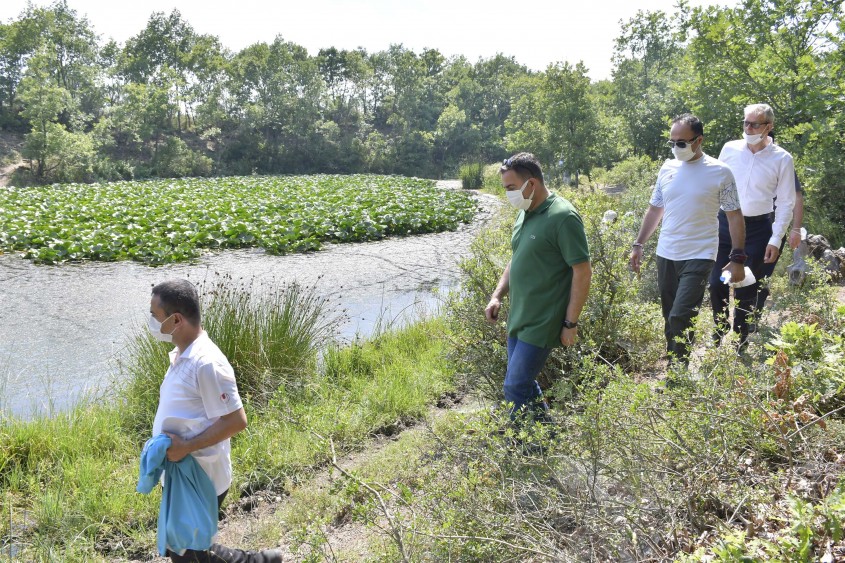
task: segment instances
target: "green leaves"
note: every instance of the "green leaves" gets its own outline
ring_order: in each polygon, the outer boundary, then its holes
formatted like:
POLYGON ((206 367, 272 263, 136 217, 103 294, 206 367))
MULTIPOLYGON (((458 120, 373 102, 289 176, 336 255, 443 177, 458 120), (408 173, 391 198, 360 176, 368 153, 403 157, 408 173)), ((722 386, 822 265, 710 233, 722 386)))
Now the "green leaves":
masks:
POLYGON ((135 260, 155 265, 182 261, 197 257, 205 249, 260 247, 273 254, 319 249, 325 242, 356 242, 380 239, 392 235, 405 235, 452 230, 472 219, 476 206, 467 194, 437 189, 431 180, 390 176, 358 175, 348 176, 316 175, 279 177, 261 176, 146 181, 83 185, 79 184, 55 185, 49 187, 0 189, 0 251, 17 251, 38 262, 53 263, 82 260, 135 260))

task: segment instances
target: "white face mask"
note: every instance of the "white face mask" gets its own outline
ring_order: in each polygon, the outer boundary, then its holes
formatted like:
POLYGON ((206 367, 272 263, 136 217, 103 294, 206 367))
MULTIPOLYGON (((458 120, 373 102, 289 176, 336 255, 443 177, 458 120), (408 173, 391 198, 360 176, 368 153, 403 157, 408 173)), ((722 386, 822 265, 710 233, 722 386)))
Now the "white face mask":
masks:
POLYGON ((682 149, 676 146, 672 148, 672 152, 676 159, 683 161, 688 161, 692 159, 695 153, 689 143, 682 149))
POLYGON ((522 193, 527 186, 530 180, 531 179, 525 181, 525 182, 519 190, 505 191, 510 204, 517 209, 527 211, 531 205, 533 198, 533 192, 531 198, 526 199, 522 197, 522 193))
POLYGON ((158 340, 164 342, 172 342, 172 335, 175 330, 175 326, 171 333, 162 333, 161 330, 162 325, 170 316, 165 319, 166 320, 161 322, 154 318, 151 313, 148 319, 148 328, 153 336, 158 340))
POLYGON ((743 133, 744 138, 747 144, 752 145, 756 145, 760 143, 763 139, 763 134, 751 134, 743 133))

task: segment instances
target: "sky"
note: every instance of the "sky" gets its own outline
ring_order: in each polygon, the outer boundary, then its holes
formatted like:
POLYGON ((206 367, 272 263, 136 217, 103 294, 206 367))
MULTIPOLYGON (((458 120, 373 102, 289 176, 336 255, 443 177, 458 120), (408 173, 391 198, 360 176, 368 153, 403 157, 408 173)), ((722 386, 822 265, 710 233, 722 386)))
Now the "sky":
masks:
MULTIPOLYGON (((583 61, 593 81, 611 77, 614 40, 620 33, 620 21, 628 21, 638 10, 675 12, 675 0, 536 0, 525 4, 512 0, 290 0, 241 0, 225 3, 214 0, 150 0, 125 3, 112 0, 68 0, 69 7, 88 19, 96 33, 104 40, 111 38, 121 43, 140 32, 154 11, 169 13, 176 8, 197 33, 217 36, 225 47, 237 51, 257 42, 271 43, 278 35, 305 48, 314 56, 321 48, 353 49, 361 46, 371 53, 387 49, 392 44, 402 44, 418 53, 425 48, 436 48, 445 56, 463 55, 471 62, 491 57, 500 52, 535 70, 544 70, 550 63, 583 61)), ((0 4, 0 21, 6 23, 19 17, 26 7, 27 0, 3 0, 0 4)), ((715 4, 734 6, 738 0, 689 0, 691 7, 715 4)), ((48 6, 52 2, 32 0, 35 6, 48 6)))

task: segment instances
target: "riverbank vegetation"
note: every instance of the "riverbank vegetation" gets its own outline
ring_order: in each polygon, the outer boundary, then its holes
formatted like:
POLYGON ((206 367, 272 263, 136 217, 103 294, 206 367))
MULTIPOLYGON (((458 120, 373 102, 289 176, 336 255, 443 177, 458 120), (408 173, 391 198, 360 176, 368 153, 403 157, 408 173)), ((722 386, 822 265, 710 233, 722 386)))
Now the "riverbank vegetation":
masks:
POLYGON ((453 230, 472 219, 476 205, 465 192, 436 189, 432 180, 374 175, 314 175, 310 176, 201 178, 117 182, 104 184, 65 184, 42 187, 0 189, 0 251, 17 252, 40 263, 53 263, 84 260, 112 261, 130 259, 156 265, 196 258, 203 250, 259 247, 272 254, 316 250, 328 242, 357 242, 380 239, 392 235, 406 235, 453 230))
MULTIPOLYGON (((835 298, 823 268, 814 268, 803 287, 788 286, 782 273, 773 279, 771 307, 742 358, 730 340, 716 349, 708 344, 713 320, 702 314, 695 329, 698 341, 689 371, 665 367, 654 260, 646 261, 641 278, 627 271, 627 251, 650 190, 649 161, 633 161, 612 172, 631 179, 622 195, 563 191, 582 212, 594 258, 594 283, 576 348, 555 350, 540 380, 553 407, 553 424, 514 426, 498 407, 505 361, 504 324, 487 324, 480 314, 507 260, 512 211, 505 209, 477 239, 463 264, 462 288, 447 298, 440 315, 345 346, 326 345, 340 312, 302 287, 258 286, 223 278, 203 287, 207 327, 237 368, 251 425, 233 440, 235 480, 229 502, 256 494, 291 495, 283 510, 261 522, 258 536, 287 545, 302 561, 356 560, 362 548, 376 561, 651 560, 707 561, 768 560, 810 561, 843 553, 845 438, 845 306, 835 298), (356 470, 337 472, 332 486, 309 490, 309 476, 378 434, 392 435, 422 420, 426 422, 356 470), (368 544, 344 555, 328 549, 331 530, 351 521, 370 530, 368 544), (426 413, 442 397, 471 391, 487 407, 430 419, 426 413), (607 209, 616 210, 618 220, 603 220, 607 209)), ((25 561, 73 561, 147 559, 153 553, 157 497, 134 494, 138 451, 148 434, 156 404, 158 383, 166 367, 166 348, 141 331, 123 367, 130 381, 107 401, 94 401, 52 418, 27 422, 5 419, 0 427, 0 511, 0 533, 25 561)))
MULTIPOLYGON (((837 560, 845 554, 845 483, 841 477, 845 462, 845 304, 836 299, 823 268, 816 268, 802 288, 788 286, 782 273, 773 280, 771 308, 743 357, 732 340, 717 348, 708 343, 713 321, 704 313, 695 327, 699 343, 689 370, 667 367, 661 357, 665 345, 654 285, 656 264, 651 259, 639 279, 627 270, 628 245, 650 192, 650 176, 635 161, 624 166, 632 185, 620 196, 569 193, 583 213, 595 259, 594 284, 584 317, 580 344, 573 350, 555 349, 541 379, 553 408, 553 423, 514 427, 503 410, 482 409, 438 418, 353 471, 344 471, 331 491, 302 488, 275 522, 265 523, 265 532, 297 540, 304 560, 355 560, 355 554, 333 552, 327 539, 338 522, 354 521, 374 532, 367 553, 375 561, 796 561, 837 560), (600 220, 607 208, 616 210, 619 221, 600 220)), ((463 383, 494 405, 500 401, 505 362, 504 324, 488 325, 480 315, 508 258, 510 216, 480 235, 465 266, 463 291, 453 295, 446 310, 450 339, 449 354, 463 383)))
POLYGON ((505 54, 472 62, 461 56, 447 58, 435 48, 416 52, 398 44, 377 52, 326 47, 312 55, 303 47, 279 37, 232 53, 215 36, 198 33, 178 11, 153 13, 125 43, 101 42, 96 29, 64 0, 46 7, 28 6, 17 19, 0 24, 0 129, 25 136, 15 156, 0 155, 0 160, 21 162, 11 180, 12 185, 126 180, 131 178, 333 173, 370 173, 412 175, 432 178, 457 177, 461 164, 495 162, 521 149, 535 152, 555 181, 590 179, 629 157, 661 159, 671 156, 665 145, 670 117, 690 110, 705 123, 704 151, 716 156, 725 142, 740 137, 744 105, 765 102, 775 108, 777 141, 796 156, 798 174, 806 188, 807 207, 818 211, 811 219, 810 232, 824 232, 836 247, 845 242, 844 158, 845 100, 842 83, 845 24, 842 0, 740 0, 735 7, 679 5, 673 13, 641 11, 620 25, 612 57, 612 77, 591 82, 587 67, 571 59, 534 72, 505 54))
MULTIPOLYGON (((294 285, 278 288, 245 285, 223 278, 203 287, 207 331, 233 361, 249 420, 249 428, 232 440, 236 474, 229 497, 235 500, 259 490, 283 493, 331 458, 330 438, 337 453, 359 447, 372 434, 394 433, 422 418, 432 402, 454 388, 452 373, 445 359, 444 347, 442 318, 424 318, 413 325, 342 346, 331 343, 332 332, 343 313, 314 295, 313 289, 294 285)), ((158 388, 166 370, 168 346, 153 340, 145 331, 140 331, 122 366, 131 378, 104 399, 94 399, 53 417, 24 421, 4 417, 0 423, 0 491, 2 553, 13 552, 16 561, 107 561, 131 557, 149 558, 154 551, 159 492, 148 496, 135 493, 140 449, 149 434, 158 401, 158 388)))

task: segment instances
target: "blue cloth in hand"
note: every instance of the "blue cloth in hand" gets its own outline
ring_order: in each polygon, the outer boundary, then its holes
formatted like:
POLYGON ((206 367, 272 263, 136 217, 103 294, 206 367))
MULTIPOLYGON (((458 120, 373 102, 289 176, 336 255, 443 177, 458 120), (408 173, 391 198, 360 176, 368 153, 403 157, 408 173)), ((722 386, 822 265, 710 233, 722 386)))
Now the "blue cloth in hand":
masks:
POLYGON ((136 490, 141 493, 150 493, 165 471, 165 477, 158 521, 157 537, 159 554, 166 555, 166 549, 182 555, 186 549, 206 550, 211 546, 213 538, 217 531, 217 496, 211 480, 191 454, 176 463, 167 460, 166 453, 172 442, 166 434, 160 434, 146 441, 141 455, 139 480, 136 490))

